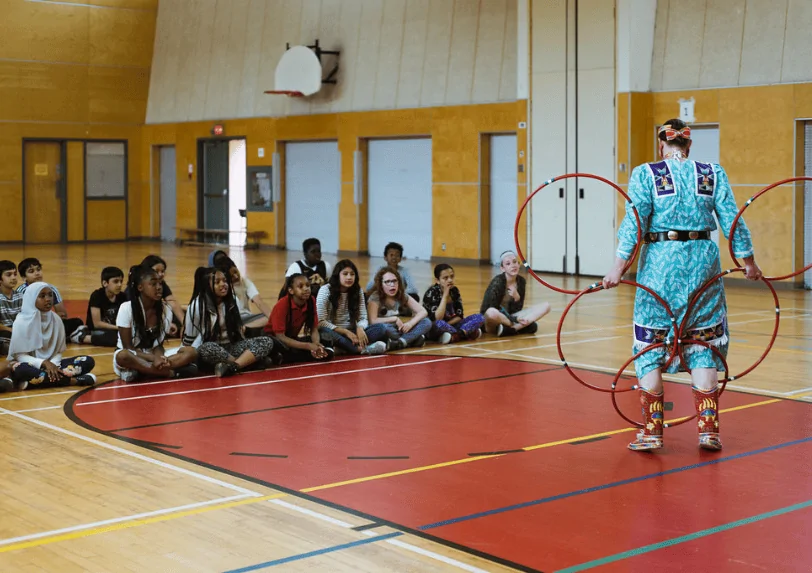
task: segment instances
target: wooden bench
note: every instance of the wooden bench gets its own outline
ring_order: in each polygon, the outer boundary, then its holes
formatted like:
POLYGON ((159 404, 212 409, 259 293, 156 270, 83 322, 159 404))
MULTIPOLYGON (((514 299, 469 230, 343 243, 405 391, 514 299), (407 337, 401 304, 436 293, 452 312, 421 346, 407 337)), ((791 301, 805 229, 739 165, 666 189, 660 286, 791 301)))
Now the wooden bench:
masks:
POLYGON ((212 244, 227 244, 229 235, 233 233, 245 235, 245 248, 251 248, 258 249, 260 244, 260 240, 268 236, 265 231, 258 231, 215 229, 181 228, 175 227, 181 237, 176 239, 176 243, 180 246, 188 245, 197 246, 204 246, 212 244), (207 241, 208 238, 214 238, 214 243, 207 241))

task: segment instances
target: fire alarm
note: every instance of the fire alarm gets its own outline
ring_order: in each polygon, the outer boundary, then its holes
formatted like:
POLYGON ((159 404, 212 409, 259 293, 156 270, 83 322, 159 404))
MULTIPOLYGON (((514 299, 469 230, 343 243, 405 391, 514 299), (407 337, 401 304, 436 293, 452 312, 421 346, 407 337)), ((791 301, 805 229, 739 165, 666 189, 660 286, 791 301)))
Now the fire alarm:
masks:
POLYGON ((212 129, 212 134, 216 136, 220 136, 224 134, 224 126, 221 124, 216 124, 212 129))

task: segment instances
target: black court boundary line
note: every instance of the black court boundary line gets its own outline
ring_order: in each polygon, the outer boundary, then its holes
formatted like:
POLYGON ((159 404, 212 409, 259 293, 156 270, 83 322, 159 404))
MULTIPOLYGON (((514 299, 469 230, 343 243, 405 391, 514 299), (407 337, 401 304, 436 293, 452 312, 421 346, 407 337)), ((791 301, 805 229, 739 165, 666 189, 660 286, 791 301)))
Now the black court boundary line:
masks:
POLYGON ((288 458, 288 455, 280 454, 255 453, 245 452, 232 452, 228 455, 233 456, 258 457, 265 458, 277 458, 284 459, 288 458))
POLYGON ((376 393, 342 397, 305 403, 292 404, 258 409, 206 416, 127 427, 103 430, 109 432, 120 432, 203 421, 282 410, 362 399, 429 390, 465 384, 503 379, 523 375, 532 375, 562 369, 562 366, 550 365, 544 365, 546 368, 523 372, 519 372, 469 380, 464 380, 421 387, 387 391, 376 393))
POLYGON ((167 444, 152 441, 135 439, 135 441, 146 447, 152 446, 152 447, 172 449, 182 449, 184 446, 167 444))
MULTIPOLYGON (((142 445, 147 450, 226 475, 288 494, 294 497, 312 502, 319 505, 347 513, 403 532, 449 548, 527 573, 545 573, 541 570, 536 569, 447 540, 407 526, 374 516, 353 508, 348 507, 308 494, 204 462, 190 458, 175 452, 158 449, 147 445, 142 445)), ((63 410, 66 417, 79 426, 91 432, 138 446, 137 440, 96 428, 86 423, 75 414, 73 405, 84 394, 92 391, 95 387, 86 387, 69 397, 64 404, 63 410)), ((753 392, 745 392, 737 390, 728 390, 733 393, 758 396, 785 402, 812 405, 812 403, 753 392)), ((465 359, 494 360, 539 364, 539 362, 531 360, 484 357, 460 357, 465 359)), ((587 368, 571 367, 575 370, 579 370, 612 376, 608 373, 587 368)), ((550 370, 554 370, 563 366, 553 364, 550 370)), ((663 381, 670 384, 679 384, 674 382, 663 381)), ((114 379, 103 384, 112 383, 114 379)))
POLYGON ((339 511, 377 523, 381 526, 388 526, 403 533, 415 536, 448 548, 526 573, 544 573, 543 571, 494 555, 459 544, 414 528, 385 519, 305 493, 205 462, 185 456, 179 453, 160 449, 143 443, 133 439, 96 428, 86 423, 75 414, 73 406, 77 399, 87 392, 92 391, 92 387, 88 387, 69 397, 64 406, 63 410, 67 418, 82 428, 91 432, 128 443, 197 466, 268 488, 339 511))
POLYGON ((484 452, 478 452, 468 453, 467 455, 471 457, 488 456, 493 456, 509 454, 527 452, 523 449, 511 449, 509 450, 494 451, 484 452))
POLYGON ((368 524, 362 525, 350 528, 353 530, 356 531, 362 531, 374 529, 384 526, 384 524, 380 523, 370 523, 368 524))

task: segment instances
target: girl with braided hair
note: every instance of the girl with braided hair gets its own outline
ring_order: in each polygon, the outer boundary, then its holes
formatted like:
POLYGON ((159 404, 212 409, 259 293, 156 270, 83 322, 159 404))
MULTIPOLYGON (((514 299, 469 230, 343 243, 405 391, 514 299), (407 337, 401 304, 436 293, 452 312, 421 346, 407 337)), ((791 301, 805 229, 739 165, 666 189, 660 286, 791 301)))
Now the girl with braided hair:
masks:
POLYGON ((120 306, 116 321, 119 333, 117 348, 114 354, 113 364, 115 373, 125 382, 134 382, 142 375, 165 378, 177 378, 193 376, 198 372, 194 364, 196 353, 193 348, 182 348, 166 353, 163 344, 172 323, 172 310, 163 300, 163 286, 155 270, 148 266, 137 265, 130 268, 128 276, 128 290, 131 294, 131 299, 120 306))
POLYGON ((183 337, 183 346, 196 348, 201 363, 213 368, 216 376, 221 377, 233 375, 259 361, 263 361, 270 353, 273 343, 269 337, 263 336, 245 339, 240 312, 234 297, 229 275, 218 269, 201 267, 196 270, 194 290, 186 313, 183 337))

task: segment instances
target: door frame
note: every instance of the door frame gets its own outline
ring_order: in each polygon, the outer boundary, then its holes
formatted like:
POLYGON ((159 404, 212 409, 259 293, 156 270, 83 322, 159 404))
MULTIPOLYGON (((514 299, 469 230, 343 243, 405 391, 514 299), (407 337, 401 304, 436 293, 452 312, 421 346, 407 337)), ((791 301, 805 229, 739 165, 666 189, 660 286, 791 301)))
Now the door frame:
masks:
MULTIPOLYGON (((517 154, 515 158, 518 171, 518 164, 519 136, 517 130, 509 131, 484 131, 479 133, 479 180, 478 193, 479 197, 478 204, 479 210, 478 219, 479 231, 478 235, 479 247, 479 265, 491 266, 490 253, 492 235, 491 222, 491 144, 493 136, 515 136, 517 140, 517 154)), ((518 202, 519 184, 517 183, 516 193, 518 202)))
MULTIPOLYGON (((198 173, 197 180, 197 197, 196 201, 197 211, 197 229, 205 229, 204 212, 204 199, 203 195, 204 189, 203 167, 204 163, 204 154, 203 149, 206 142, 229 142, 233 140, 246 140, 246 158, 247 160, 248 142, 248 138, 243 135, 234 135, 232 136, 208 137, 201 137, 197 138, 197 164, 196 168, 198 173)), ((246 193, 245 188, 240 191, 246 193)), ((230 166, 228 168, 230 174, 230 166)), ((231 191, 229 188, 229 196, 231 191)))
POLYGON ((26 244, 26 144, 31 143, 58 143, 60 146, 60 164, 62 168, 60 190, 61 199, 62 203, 60 217, 60 240, 58 244, 65 244, 67 240, 67 145, 68 140, 63 138, 24 138, 22 140, 22 162, 21 166, 22 180, 22 243, 26 244))
MULTIPOLYGON (((21 165, 22 181, 22 243, 26 243, 26 233, 25 188, 26 180, 25 173, 26 143, 59 143, 61 147, 60 156, 60 162, 64 170, 62 176, 62 200, 61 235, 60 244, 67 244, 68 221, 67 216, 67 180, 68 175, 67 154, 67 143, 72 142, 83 142, 83 187, 82 191, 84 219, 83 230, 83 242, 87 242, 87 192, 86 143, 124 143, 125 164, 124 175, 124 197, 90 199, 94 200, 123 200, 125 207, 125 241, 129 241, 129 140, 125 139, 95 138, 58 138, 36 137, 22 137, 22 161, 21 165)), ((119 242, 119 240, 107 240, 89 241, 94 243, 119 242)))

